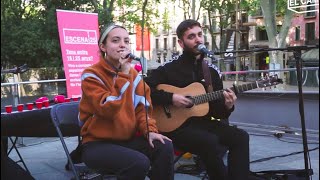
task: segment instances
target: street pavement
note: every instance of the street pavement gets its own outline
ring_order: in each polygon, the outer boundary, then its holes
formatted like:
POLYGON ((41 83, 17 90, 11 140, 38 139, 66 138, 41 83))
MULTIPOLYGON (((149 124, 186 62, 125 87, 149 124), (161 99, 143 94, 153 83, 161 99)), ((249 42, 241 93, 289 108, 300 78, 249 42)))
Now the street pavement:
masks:
MULTIPOLYGON (((285 170, 304 169, 304 160, 303 147, 300 139, 291 139, 288 137, 277 138, 271 135, 259 133, 250 133, 250 162, 251 170, 255 172, 259 171, 276 170, 285 170)), ((24 141, 25 145, 18 148, 25 162, 33 177, 38 180, 67 180, 73 177, 72 171, 66 171, 64 167, 67 161, 66 156, 59 139, 57 138, 43 138, 39 139, 25 138, 24 141)), ((310 165, 315 173, 311 178, 315 180, 319 179, 319 141, 310 141, 308 145, 310 152, 309 151, 310 161, 310 165)), ((202 178, 200 176, 177 173, 175 175, 175 179, 180 180, 198 180, 202 178)), ((64 138, 68 146, 69 150, 73 150, 77 145, 77 137, 64 138)), ((177 162, 176 167, 180 165, 193 164, 194 160, 190 159, 185 159, 183 158, 177 162)), ((20 160, 15 151, 11 151, 10 157, 15 160, 20 160)))

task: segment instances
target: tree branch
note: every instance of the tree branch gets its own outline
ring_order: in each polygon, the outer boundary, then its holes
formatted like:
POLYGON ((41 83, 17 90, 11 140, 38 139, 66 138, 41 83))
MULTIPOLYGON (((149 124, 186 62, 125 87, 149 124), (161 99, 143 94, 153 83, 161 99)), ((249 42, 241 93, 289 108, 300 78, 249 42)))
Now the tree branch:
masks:
POLYGON ((280 39, 278 43, 278 47, 285 47, 286 45, 286 38, 288 34, 290 26, 291 26, 291 21, 294 13, 293 12, 293 11, 287 9, 284 16, 283 22, 279 35, 280 39))

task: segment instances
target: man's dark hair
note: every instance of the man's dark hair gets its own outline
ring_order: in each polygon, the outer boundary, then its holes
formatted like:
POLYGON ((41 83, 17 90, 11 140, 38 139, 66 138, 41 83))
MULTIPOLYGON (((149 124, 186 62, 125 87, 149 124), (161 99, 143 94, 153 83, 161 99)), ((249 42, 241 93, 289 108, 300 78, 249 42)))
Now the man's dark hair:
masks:
POLYGON ((182 38, 185 32, 186 31, 191 28, 195 26, 197 26, 201 27, 201 24, 195 20, 191 19, 187 19, 187 20, 182 21, 178 26, 176 30, 176 33, 179 39, 183 39, 182 38))

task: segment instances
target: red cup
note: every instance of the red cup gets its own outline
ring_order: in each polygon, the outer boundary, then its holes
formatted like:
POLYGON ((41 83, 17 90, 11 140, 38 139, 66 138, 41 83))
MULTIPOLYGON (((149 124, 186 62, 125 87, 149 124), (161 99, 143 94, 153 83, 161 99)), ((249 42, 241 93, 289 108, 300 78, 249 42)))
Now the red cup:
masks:
POLYGON ((36 106, 39 110, 40 109, 42 108, 42 104, 44 103, 40 102, 36 102, 36 106))
POLYGON ((43 105, 44 107, 48 107, 49 105, 49 100, 45 100, 44 102, 43 100, 43 105))
POLYGON ((70 98, 65 98, 65 102, 70 102, 70 98))
POLYGON ((28 110, 32 110, 33 109, 33 105, 35 104, 31 103, 27 103, 27 108, 28 110))
POLYGON ((71 99, 74 101, 78 101, 79 99, 79 97, 76 97, 71 99))
POLYGON ((18 104, 17 106, 17 110, 20 112, 22 112, 24 108, 24 105, 22 104, 18 104))
POLYGON ((12 105, 7 105, 6 107, 5 105, 5 109, 7 113, 11 113, 12 111, 12 105))
POLYGON ((50 100, 46 97, 41 97, 37 99, 36 102, 42 102, 46 100, 50 100))

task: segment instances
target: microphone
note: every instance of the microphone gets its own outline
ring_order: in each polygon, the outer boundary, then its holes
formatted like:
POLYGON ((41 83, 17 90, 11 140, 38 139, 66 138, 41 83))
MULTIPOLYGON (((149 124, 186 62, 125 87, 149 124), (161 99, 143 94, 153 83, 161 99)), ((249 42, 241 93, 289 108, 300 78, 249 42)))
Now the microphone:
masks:
POLYGON ((205 45, 201 44, 200 43, 197 47, 197 48, 201 53, 208 54, 206 55, 210 58, 214 58, 214 54, 207 49, 205 45))
POLYGON ((132 59, 140 62, 140 58, 136 56, 131 53, 130 53, 124 58, 131 58, 132 59))

